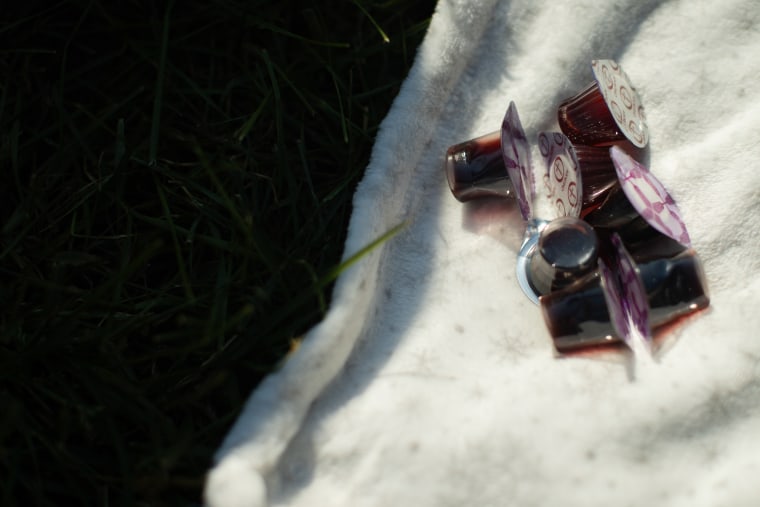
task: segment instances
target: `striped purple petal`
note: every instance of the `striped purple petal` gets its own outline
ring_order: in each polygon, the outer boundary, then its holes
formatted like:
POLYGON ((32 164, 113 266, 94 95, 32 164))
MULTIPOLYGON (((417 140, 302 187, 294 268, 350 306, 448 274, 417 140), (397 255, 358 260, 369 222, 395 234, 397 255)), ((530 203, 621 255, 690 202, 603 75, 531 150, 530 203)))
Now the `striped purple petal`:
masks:
POLYGON ((519 118, 514 102, 510 102, 509 106, 502 123, 501 134, 501 146, 504 163, 514 187, 522 217, 526 220, 532 218, 532 203, 535 193, 534 177, 531 165, 529 144, 519 118))
POLYGON ((652 336, 649 318, 649 307, 645 287, 635 263, 617 234, 612 234, 611 241, 613 247, 608 266, 600 258, 599 265, 602 287, 613 327, 615 331, 633 351, 643 349, 650 353, 652 336))
POLYGON ((663 185, 648 169, 630 156, 617 146, 612 146, 609 151, 623 190, 628 199, 640 215, 655 229, 687 246, 691 245, 690 238, 679 210, 675 202, 663 185))

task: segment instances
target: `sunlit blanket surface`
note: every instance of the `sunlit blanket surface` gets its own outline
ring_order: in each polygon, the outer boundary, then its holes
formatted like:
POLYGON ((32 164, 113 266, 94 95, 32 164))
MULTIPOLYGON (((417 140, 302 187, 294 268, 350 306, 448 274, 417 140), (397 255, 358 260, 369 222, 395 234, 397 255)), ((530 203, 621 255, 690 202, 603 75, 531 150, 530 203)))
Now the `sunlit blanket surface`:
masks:
POLYGON ((706 0, 672 1, 440 0, 412 69, 378 135, 370 163, 356 193, 345 249, 346 259, 402 222, 406 227, 343 273, 335 286, 331 308, 323 322, 310 331, 297 352, 255 390, 218 451, 206 484, 205 501, 210 506, 608 506, 760 506, 760 71, 760 9, 755 0, 706 0), (710 288, 711 307, 666 331, 654 361, 633 360, 625 351, 558 357, 538 308, 527 299, 516 283, 515 264, 524 226, 515 202, 493 200, 464 206, 451 196, 441 164, 448 145, 497 130, 510 100, 515 102, 529 140, 542 130, 556 130, 557 104, 591 82, 591 59, 612 58, 622 65, 643 99, 650 129, 649 166, 679 203, 694 246, 703 261, 710 288))

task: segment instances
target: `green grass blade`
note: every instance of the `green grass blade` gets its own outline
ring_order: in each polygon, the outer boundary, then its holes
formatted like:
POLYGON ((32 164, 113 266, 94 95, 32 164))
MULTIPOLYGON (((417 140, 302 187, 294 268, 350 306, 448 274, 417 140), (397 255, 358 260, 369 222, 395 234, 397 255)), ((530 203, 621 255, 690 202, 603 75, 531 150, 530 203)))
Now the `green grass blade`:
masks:
POLYGON ((149 150, 149 154, 148 158, 151 164, 155 164, 157 157, 158 148, 160 133, 160 125, 163 102, 164 86, 169 41, 170 19, 170 15, 173 4, 173 0, 167 3, 164 13, 158 70, 156 82, 151 125, 149 150))
POLYGON ((196 298, 192 287, 178 237, 177 232, 163 187, 158 180, 158 176, 154 175, 155 187, 157 191, 166 222, 171 236, 180 277, 185 294, 189 301, 193 302, 196 298))
POLYGON ((353 0, 353 2, 363 13, 372 24, 380 35, 384 43, 389 43, 390 39, 383 29, 380 26, 374 18, 366 9, 360 2, 359 0, 353 0))
POLYGON ((331 270, 325 275, 321 277, 317 286, 324 287, 336 279, 340 274, 360 260, 370 252, 390 239, 400 232, 408 226, 408 222, 404 221, 389 230, 349 257, 340 264, 331 270))

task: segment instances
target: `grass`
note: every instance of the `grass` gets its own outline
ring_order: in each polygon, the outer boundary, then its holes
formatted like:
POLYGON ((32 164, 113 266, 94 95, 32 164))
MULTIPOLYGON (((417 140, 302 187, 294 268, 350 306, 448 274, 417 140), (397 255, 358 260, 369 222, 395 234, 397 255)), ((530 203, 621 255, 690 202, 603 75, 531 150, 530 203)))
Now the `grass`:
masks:
POLYGON ((20 1, 0 15, 0 228, 0 468, 2 505, 199 505, 205 470, 252 388, 280 363, 302 334, 323 316, 329 304, 330 283, 337 274, 354 189, 367 163, 375 134, 409 68, 433 10, 434 0, 383 0, 151 2, 114 3, 64 0, 42 9, 20 1))

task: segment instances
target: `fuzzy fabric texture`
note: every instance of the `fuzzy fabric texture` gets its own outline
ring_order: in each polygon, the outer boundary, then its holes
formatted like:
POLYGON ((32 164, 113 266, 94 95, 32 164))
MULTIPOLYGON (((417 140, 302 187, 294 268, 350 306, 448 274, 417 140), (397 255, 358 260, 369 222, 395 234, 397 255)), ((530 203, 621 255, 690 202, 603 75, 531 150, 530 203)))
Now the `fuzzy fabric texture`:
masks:
POLYGON ((440 0, 414 65, 379 133, 368 170, 356 193, 345 251, 346 258, 402 222, 406 228, 345 272, 336 283, 329 313, 284 365, 257 387, 219 450, 207 480, 204 500, 210 507, 265 506, 355 506, 566 505, 752 506, 760 504, 760 311, 760 142, 760 57, 760 10, 754 0, 627 0, 558 2, 550 0, 440 0), (711 293, 711 308, 679 323, 662 336, 656 362, 635 361, 623 352, 556 357, 540 311, 519 291, 514 266, 524 227, 515 202, 488 201, 463 205, 451 197, 441 165, 447 146, 498 129, 510 99, 516 103, 529 140, 542 130, 556 130, 556 106, 591 81, 591 59, 612 58, 622 65, 641 95, 650 127, 649 166, 678 202, 694 245, 703 261, 711 293))

